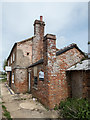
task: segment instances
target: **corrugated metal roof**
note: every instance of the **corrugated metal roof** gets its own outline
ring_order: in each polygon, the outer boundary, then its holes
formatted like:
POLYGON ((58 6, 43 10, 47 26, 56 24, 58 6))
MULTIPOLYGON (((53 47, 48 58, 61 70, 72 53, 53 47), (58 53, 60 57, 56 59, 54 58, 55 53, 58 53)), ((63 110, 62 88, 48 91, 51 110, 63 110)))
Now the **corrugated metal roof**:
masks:
POLYGON ((88 60, 84 60, 78 63, 67 69, 67 71, 76 70, 90 70, 90 59, 86 59, 88 60))

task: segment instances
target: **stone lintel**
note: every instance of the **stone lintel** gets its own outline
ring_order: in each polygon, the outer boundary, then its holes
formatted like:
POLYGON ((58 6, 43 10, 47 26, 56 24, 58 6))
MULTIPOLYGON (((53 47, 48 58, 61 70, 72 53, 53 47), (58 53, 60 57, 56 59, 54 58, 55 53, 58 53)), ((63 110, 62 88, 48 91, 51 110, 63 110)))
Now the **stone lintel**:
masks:
POLYGON ((44 40, 50 39, 55 40, 56 40, 56 35, 51 34, 47 34, 44 36, 44 40))

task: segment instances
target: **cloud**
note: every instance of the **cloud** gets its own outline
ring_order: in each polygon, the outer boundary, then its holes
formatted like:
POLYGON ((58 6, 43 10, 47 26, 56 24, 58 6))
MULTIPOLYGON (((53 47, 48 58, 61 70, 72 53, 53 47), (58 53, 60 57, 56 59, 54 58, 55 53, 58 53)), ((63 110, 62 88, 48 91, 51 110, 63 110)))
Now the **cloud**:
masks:
POLYGON ((57 47, 61 48, 62 47, 67 45, 75 41, 76 43, 80 44, 81 48, 84 50, 86 50, 84 46, 84 43, 86 46, 87 32, 88 28, 87 24, 88 14, 88 4, 86 3, 62 3, 56 2, 52 3, 48 2, 43 3, 39 2, 35 3, 19 2, 21 3, 13 2, 15 3, 12 2, 8 3, 3 3, 2 15, 3 19, 2 34, 3 32, 3 39, 2 43, 4 46, 2 50, 3 50, 3 59, 7 58, 14 43, 30 37, 33 36, 34 27, 33 26, 34 20, 39 18, 40 15, 43 15, 44 18, 43 18, 46 24, 45 29, 45 34, 48 33, 55 34, 57 38, 57 47), (83 43, 77 42, 79 38, 81 42, 83 39, 84 41, 82 46, 81 44, 83 43))

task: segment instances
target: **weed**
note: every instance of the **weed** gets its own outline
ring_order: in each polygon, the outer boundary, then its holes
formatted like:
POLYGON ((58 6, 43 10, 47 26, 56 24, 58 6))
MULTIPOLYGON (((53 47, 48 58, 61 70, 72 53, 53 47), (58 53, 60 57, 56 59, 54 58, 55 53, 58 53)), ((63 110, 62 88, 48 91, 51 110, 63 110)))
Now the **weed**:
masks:
POLYGON ((58 108, 59 108, 57 104, 56 104, 54 108, 54 110, 58 110, 58 108))
POLYGON ((11 112, 8 112, 6 107, 3 105, 2 104, 2 108, 4 112, 3 114, 8 120, 12 120, 10 113, 11 112))
POLYGON ((3 110, 6 110, 6 108, 3 104, 2 106, 3 110))
POLYGON ((7 78, 5 78, 1 79, 2 82, 6 82, 7 80, 7 78))
POLYGON ((61 111, 61 115, 65 118, 74 118, 81 119, 85 119, 89 120, 90 116, 90 102, 89 104, 88 100, 84 99, 72 99, 74 98, 70 99, 70 98, 64 101, 61 101, 60 104, 59 108, 61 111))
POLYGON ((26 98, 22 98, 19 100, 26 100, 26 98))

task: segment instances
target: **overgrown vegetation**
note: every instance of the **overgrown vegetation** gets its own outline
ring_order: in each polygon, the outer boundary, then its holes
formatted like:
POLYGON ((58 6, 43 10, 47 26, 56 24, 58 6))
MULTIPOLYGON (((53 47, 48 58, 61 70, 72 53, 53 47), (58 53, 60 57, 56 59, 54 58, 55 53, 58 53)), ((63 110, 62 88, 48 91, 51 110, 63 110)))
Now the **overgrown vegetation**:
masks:
POLYGON ((11 112, 8 112, 6 107, 3 105, 2 104, 3 114, 8 120, 12 120, 10 113, 11 112))
POLYGON ((7 76, 6 72, 0 72, 0 81, 5 82, 7 81, 7 76))
POLYGON ((90 44, 90 41, 87 43, 90 44))
POLYGON ((60 118, 62 116, 63 118, 67 118, 71 119, 69 118, 76 119, 74 118, 79 119, 81 120, 82 119, 89 120, 90 118, 90 102, 87 101, 89 100, 83 99, 76 99, 70 98, 64 101, 61 101, 59 106, 60 114, 60 118))
POLYGON ((7 80, 7 78, 5 78, 1 79, 2 82, 6 82, 7 80))

